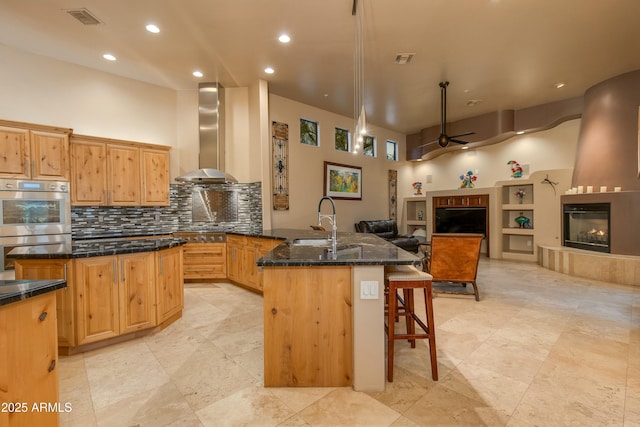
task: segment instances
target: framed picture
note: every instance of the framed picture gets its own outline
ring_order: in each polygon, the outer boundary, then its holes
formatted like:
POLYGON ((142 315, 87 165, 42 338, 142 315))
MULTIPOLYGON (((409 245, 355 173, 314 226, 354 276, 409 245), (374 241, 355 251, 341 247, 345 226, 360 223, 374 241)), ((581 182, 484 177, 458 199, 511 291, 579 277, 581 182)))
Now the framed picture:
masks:
POLYGON ((318 123, 314 121, 301 118, 300 121, 300 142, 304 144, 315 146, 319 146, 318 131, 318 123))
POLYGON ((324 195, 329 196, 335 199, 362 200, 362 168, 348 165, 328 162, 324 161, 324 195))

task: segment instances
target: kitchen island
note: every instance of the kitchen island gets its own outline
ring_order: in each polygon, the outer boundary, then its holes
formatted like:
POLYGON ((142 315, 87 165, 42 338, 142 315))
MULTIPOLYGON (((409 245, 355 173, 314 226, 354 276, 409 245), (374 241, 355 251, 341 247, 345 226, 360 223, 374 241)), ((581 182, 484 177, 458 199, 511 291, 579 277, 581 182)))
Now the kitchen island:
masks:
POLYGON ((181 317, 183 302, 182 246, 185 240, 172 238, 153 238, 136 240, 108 239, 80 241, 70 246, 64 245, 32 246, 13 249, 7 256, 15 260, 15 273, 17 279, 65 279, 68 287, 57 294, 58 344, 61 354, 71 354, 99 347, 139 336, 164 327, 181 317))
POLYGON ((355 391, 383 391, 385 386, 384 283, 384 267, 390 265, 418 265, 420 261, 416 256, 372 234, 360 233, 338 233, 336 253, 331 251, 331 244, 326 242, 327 231, 273 230, 271 234, 287 240, 258 260, 257 265, 263 268, 264 324, 264 382, 266 387, 290 387, 294 386, 327 387, 352 386, 355 391))
POLYGON ((41 405, 58 405, 58 387, 57 364, 58 358, 56 332, 56 291, 66 287, 65 280, 0 280, 0 404, 0 425, 59 426, 58 411, 40 411, 41 405))

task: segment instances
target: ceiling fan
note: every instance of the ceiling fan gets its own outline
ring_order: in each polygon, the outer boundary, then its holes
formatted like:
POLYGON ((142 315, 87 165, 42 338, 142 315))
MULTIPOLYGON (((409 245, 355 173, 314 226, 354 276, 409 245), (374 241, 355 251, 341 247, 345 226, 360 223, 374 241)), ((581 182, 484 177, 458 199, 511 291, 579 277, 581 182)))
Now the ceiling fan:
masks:
POLYGON ((444 148, 451 142, 459 144, 467 144, 469 141, 465 141, 458 139, 458 138, 474 134, 474 132, 468 132, 451 136, 448 135, 446 131, 446 89, 449 84, 447 80, 439 83, 441 90, 441 131, 440 135, 437 140, 424 144, 418 147, 423 147, 434 143, 437 141, 440 146, 444 148))

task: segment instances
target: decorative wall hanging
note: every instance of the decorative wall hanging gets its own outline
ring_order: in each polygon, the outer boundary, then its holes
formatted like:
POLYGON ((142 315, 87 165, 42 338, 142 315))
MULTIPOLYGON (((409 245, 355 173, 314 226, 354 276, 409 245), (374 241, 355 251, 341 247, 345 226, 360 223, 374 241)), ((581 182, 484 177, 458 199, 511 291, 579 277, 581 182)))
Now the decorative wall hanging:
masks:
POLYGON ((393 220, 397 219, 397 170, 388 170, 389 192, 389 219, 393 220))
POLYGON ((324 195, 335 199, 362 200, 362 168, 348 165, 328 162, 324 161, 324 195))
MULTIPOLYGON (((555 182, 550 179, 548 173, 545 178, 541 181, 542 184, 546 184, 551 186, 553 188, 554 194, 555 196, 556 194, 556 185, 558 185, 558 182, 555 182)), ((602 190, 603 187, 601 187, 601 192, 603 192, 602 190)), ((606 187, 604 187, 605 190, 604 192, 606 192, 606 187)))
POLYGON ((313 121, 300 118, 300 142, 304 144, 316 146, 320 145, 319 144, 318 131, 318 123, 313 121))
POLYGON ((506 163, 510 166, 511 170, 511 177, 514 178, 521 178, 523 174, 523 169, 520 164, 516 161, 514 160, 510 160, 510 161, 506 163))
POLYGON ((422 182, 415 182, 411 184, 414 190, 414 196, 422 196, 422 182))
POLYGON ((477 179, 477 178, 471 170, 469 170, 464 174, 459 177, 462 181, 460 187, 461 188, 474 188, 474 184, 473 184, 477 179))
POLYGON ((288 165, 288 124, 272 121, 272 144, 273 166, 273 210, 289 210, 288 165))

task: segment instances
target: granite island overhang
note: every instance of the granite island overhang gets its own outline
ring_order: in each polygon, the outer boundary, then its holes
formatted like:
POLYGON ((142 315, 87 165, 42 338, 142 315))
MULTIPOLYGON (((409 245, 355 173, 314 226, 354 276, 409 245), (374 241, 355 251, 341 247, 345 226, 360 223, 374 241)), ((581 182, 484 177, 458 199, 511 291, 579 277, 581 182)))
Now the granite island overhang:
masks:
POLYGON ((294 386, 325 387, 350 386, 357 391, 383 391, 385 386, 384 279, 384 267, 394 265, 420 265, 420 258, 372 234, 354 233, 338 233, 336 253, 330 251, 331 244, 313 239, 327 238, 327 232, 296 230, 273 230, 272 235, 287 239, 255 263, 263 269, 264 323, 264 382, 266 387, 290 387, 294 386))

